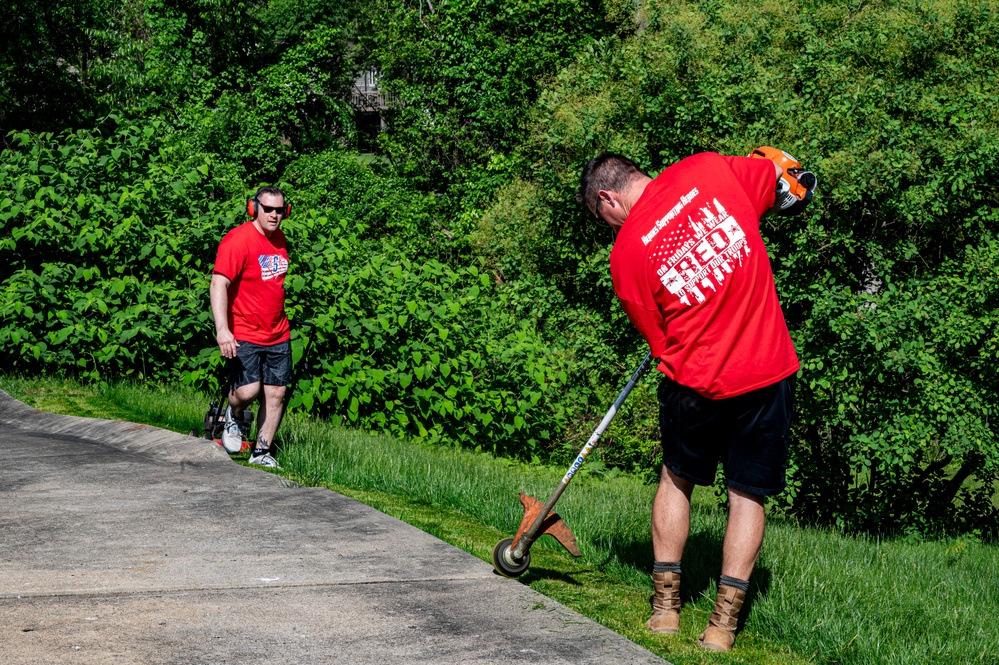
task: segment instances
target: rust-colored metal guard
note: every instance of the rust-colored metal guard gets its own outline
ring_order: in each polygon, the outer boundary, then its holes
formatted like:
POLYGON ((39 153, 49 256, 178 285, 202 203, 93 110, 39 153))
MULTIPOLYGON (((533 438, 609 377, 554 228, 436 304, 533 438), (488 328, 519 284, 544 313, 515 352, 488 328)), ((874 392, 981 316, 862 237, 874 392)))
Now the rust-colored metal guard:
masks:
MULTIPOLYGON (((542 521, 534 539, 539 538, 543 535, 551 535, 571 554, 577 557, 581 556, 576 540, 570 529, 556 512, 550 512, 542 521)), ((525 515, 514 538, 515 545, 533 524, 544 508, 544 504, 537 499, 521 492, 520 500, 525 510, 525 515)))

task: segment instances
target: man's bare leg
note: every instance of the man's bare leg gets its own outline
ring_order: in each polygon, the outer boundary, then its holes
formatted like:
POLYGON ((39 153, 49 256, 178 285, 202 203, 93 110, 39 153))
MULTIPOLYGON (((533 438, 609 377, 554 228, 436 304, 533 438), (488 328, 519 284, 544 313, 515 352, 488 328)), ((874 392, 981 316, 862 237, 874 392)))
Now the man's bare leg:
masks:
POLYGON ((742 580, 748 580, 756 563, 764 537, 765 523, 764 497, 729 488, 728 493, 730 510, 723 545, 722 575, 742 580))
POLYGON ((689 532, 690 520, 690 499, 694 484, 675 475, 664 466, 652 509, 652 536, 655 561, 676 562, 681 561, 689 532))
POLYGON ((255 400, 260 390, 260 383, 251 383, 239 387, 231 391, 229 395, 229 403, 233 410, 234 414, 239 414, 255 400))
POLYGON ((283 400, 287 389, 284 385, 265 385, 263 387, 263 399, 261 404, 256 446, 260 449, 269 449, 283 416, 284 406, 283 400))
POLYGON ((663 466, 652 512, 652 533, 655 562, 652 573, 653 583, 652 614, 645 626, 655 633, 674 634, 679 633, 681 603, 680 590, 681 569, 680 564, 688 535, 690 520, 690 496, 693 489, 693 484, 678 477, 663 466))
POLYGON ((734 645, 739 618, 749 585, 749 579, 759 554, 763 540, 765 523, 764 497, 729 488, 728 493, 730 509, 723 546, 722 574, 719 582, 715 606, 705 631, 699 636, 698 643, 704 648, 717 651, 729 651, 734 645))

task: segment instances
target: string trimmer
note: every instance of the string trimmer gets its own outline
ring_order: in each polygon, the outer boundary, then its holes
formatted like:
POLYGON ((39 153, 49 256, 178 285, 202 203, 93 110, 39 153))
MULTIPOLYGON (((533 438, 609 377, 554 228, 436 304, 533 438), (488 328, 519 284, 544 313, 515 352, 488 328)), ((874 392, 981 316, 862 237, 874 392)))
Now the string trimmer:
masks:
POLYGON ((492 558, 495 570, 506 577, 517 577, 526 571, 530 563, 530 546, 544 534, 553 536, 573 557, 581 556, 574 536, 566 524, 553 509, 557 501, 595 446, 640 377, 648 371, 652 355, 650 351, 638 367, 585 445, 579 453, 555 490, 545 504, 521 491, 520 500, 526 512, 515 536, 500 541, 494 548, 492 558))

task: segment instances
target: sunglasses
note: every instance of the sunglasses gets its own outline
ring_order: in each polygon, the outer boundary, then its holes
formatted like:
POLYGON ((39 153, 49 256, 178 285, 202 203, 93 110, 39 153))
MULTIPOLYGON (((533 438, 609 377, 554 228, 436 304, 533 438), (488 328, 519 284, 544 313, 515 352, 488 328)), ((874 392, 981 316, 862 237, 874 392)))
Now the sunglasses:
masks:
POLYGON ((262 212, 269 214, 275 212, 284 215, 286 209, 286 205, 276 206, 269 206, 262 204, 258 202, 259 207, 264 211, 262 212))

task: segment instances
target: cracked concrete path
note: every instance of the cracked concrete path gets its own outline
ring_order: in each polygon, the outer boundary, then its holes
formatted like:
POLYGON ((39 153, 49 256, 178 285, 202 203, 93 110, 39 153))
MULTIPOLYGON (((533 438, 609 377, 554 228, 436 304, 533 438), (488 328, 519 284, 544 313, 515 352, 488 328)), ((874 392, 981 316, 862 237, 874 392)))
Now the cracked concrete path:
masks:
POLYGON ((516 582, 496 575, 490 565, 398 520, 328 490, 293 486, 274 474, 233 464, 222 450, 209 442, 142 425, 55 415, 34 410, 0 391, 0 454, 5 462, 0 482, 0 662, 13 664, 90 663, 250 664, 259 663, 660 663, 666 662, 624 638, 516 582))

